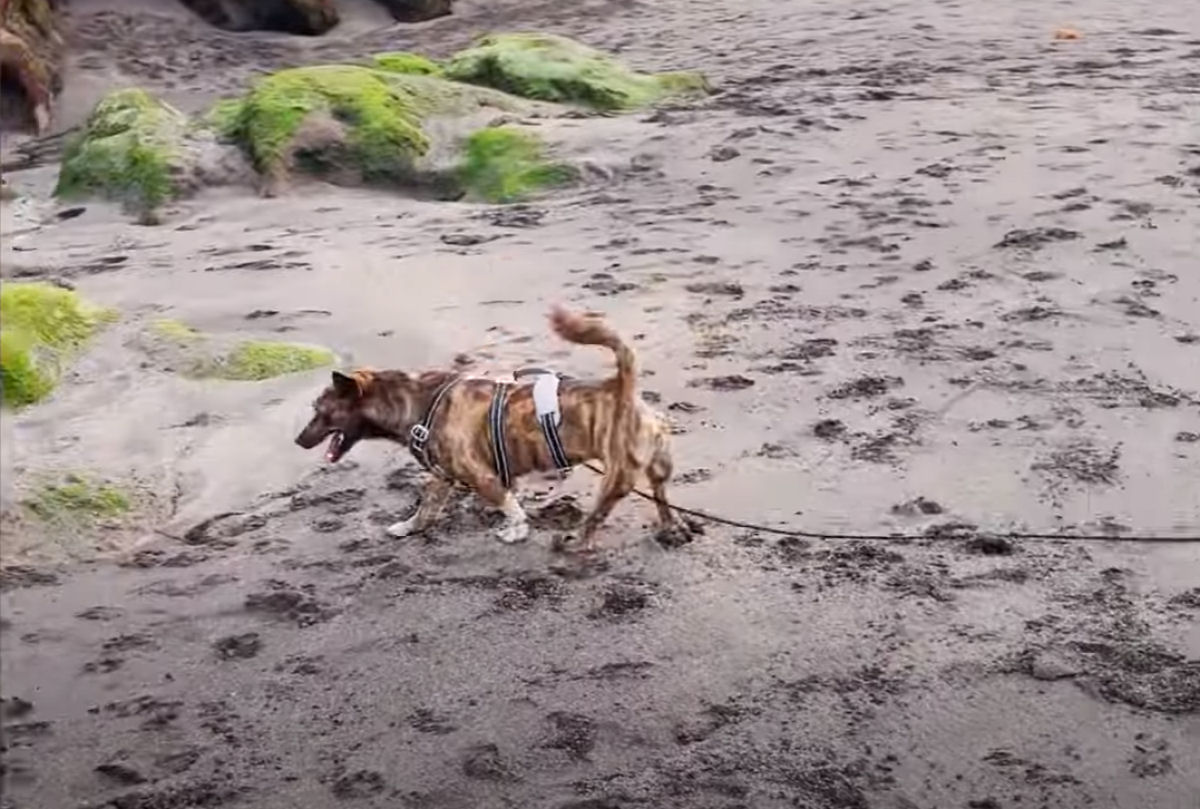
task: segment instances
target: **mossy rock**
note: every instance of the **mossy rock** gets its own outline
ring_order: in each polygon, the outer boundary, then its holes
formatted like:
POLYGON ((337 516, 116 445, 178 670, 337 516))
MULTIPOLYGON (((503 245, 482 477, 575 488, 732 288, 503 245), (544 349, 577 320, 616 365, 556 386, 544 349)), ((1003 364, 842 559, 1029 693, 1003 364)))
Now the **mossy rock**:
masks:
POLYGON ((72 291, 45 283, 12 282, 0 285, 0 389, 5 406, 20 407, 40 401, 53 391, 67 363, 103 323, 112 319, 116 313, 89 304, 72 291))
POLYGON ((423 160, 434 144, 422 126, 431 118, 452 118, 487 111, 517 111, 523 109, 521 100, 492 90, 445 80, 436 76, 401 73, 357 65, 326 65, 289 69, 264 77, 253 86, 230 116, 227 135, 244 148, 267 183, 265 190, 272 194, 294 169, 338 182, 411 186, 429 180, 423 160))
POLYGON ((237 345, 225 356, 212 363, 204 371, 202 375, 232 381, 259 381, 294 373, 308 371, 333 365, 336 360, 335 355, 327 349, 321 347, 283 342, 261 341, 245 341, 237 345))
POLYGON ((257 381, 330 366, 337 360, 335 354, 324 347, 286 342, 250 340, 236 341, 225 335, 209 335, 182 321, 164 318, 151 321, 131 343, 149 355, 152 365, 160 370, 198 380, 211 379, 234 381, 257 381))
POLYGON ((490 127, 475 132, 468 137, 464 145, 464 156, 459 171, 459 180, 463 188, 475 196, 490 202, 501 203, 517 202, 540 190, 566 184, 576 178, 578 172, 569 165, 550 161, 546 158, 544 146, 536 136, 510 127, 490 127))
POLYGON ((26 513, 41 522, 65 526, 71 525, 86 526, 105 520, 112 520, 128 514, 133 508, 133 498, 123 488, 71 472, 58 480, 44 482, 31 490, 21 501, 21 506, 26 513))
POLYGON ((175 179, 183 155, 182 142, 188 126, 187 118, 179 111, 139 89, 124 89, 112 93, 100 101, 87 120, 81 133, 67 145, 55 193, 64 198, 99 196, 119 200, 130 210, 146 216, 179 193, 175 179))
POLYGON ((239 98, 225 98, 218 101, 197 119, 196 126, 209 129, 230 140, 236 136, 243 111, 243 100, 239 98))
POLYGON ((682 72, 651 74, 633 71, 611 55, 562 36, 532 33, 510 33, 486 36, 472 47, 453 55, 445 64, 445 75, 450 79, 494 88, 517 96, 551 102, 578 104, 605 111, 619 111, 639 108, 669 97, 709 92, 708 83, 700 73, 682 72))
POLYGON ((175 343, 190 344, 202 338, 200 332, 183 322, 172 319, 159 319, 151 324, 151 329, 154 334, 159 337, 175 343))
POLYGON ((410 75, 442 76, 444 72, 442 66, 430 59, 421 55, 403 51, 373 54, 371 58, 374 67, 387 72, 410 75))

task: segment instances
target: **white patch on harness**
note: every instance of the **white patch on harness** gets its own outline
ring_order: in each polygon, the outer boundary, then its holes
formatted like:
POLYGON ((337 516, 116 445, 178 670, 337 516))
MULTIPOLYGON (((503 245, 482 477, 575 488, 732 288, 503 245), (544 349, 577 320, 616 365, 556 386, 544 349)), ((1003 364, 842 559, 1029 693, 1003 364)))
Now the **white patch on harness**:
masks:
POLYGON ((537 375, 533 387, 533 399, 537 416, 540 420, 544 415, 553 414, 553 426, 558 427, 561 423, 561 414, 559 406, 558 390, 560 380, 557 374, 549 373, 537 375))

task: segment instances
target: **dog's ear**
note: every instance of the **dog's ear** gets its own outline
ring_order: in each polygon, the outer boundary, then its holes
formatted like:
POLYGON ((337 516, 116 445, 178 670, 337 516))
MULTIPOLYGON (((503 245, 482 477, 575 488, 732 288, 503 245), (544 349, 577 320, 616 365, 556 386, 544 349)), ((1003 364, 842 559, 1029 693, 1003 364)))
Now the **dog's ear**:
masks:
POLYGON ((358 389, 359 396, 364 397, 369 393, 375 381, 376 377, 374 371, 365 368, 356 370, 350 375, 358 389))
POLYGON ((332 373, 332 386, 334 390, 339 396, 353 397, 358 398, 361 394, 359 385, 353 377, 334 370, 332 373))

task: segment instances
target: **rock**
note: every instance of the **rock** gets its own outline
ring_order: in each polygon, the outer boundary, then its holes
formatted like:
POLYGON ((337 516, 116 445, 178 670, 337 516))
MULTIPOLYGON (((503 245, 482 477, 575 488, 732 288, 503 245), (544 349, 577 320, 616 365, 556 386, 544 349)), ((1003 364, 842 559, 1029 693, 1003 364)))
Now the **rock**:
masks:
POLYGON ((18 87, 23 97, 18 99, 24 121, 3 122, 17 124, 16 128, 28 128, 41 135, 49 129, 51 103, 54 96, 60 91, 64 45, 59 29, 59 18, 51 0, 0 0, 0 72, 12 82, 5 85, 5 95, 10 96, 18 87))
POLYGON ((724 145, 720 145, 712 148, 709 153, 710 159, 714 162, 726 162, 734 159, 740 156, 741 152, 732 146, 724 145))
POLYGON ((370 57, 374 67, 387 72, 415 75, 443 76, 442 66, 428 58, 421 55, 405 51, 375 53, 370 57))
POLYGON ((167 201, 190 194, 202 186, 222 184, 248 175, 250 169, 238 150, 231 145, 221 146, 209 122, 191 123, 184 114, 142 90, 131 88, 115 91, 102 99, 88 118, 79 137, 70 142, 64 154, 55 193, 59 198, 72 199, 95 196, 117 200, 148 225, 157 221, 156 210, 167 201))
POLYGON ((120 200, 130 210, 147 215, 176 194, 172 168, 178 159, 187 119, 181 112, 138 89, 125 89, 112 93, 100 101, 84 125, 83 133, 66 150, 55 193, 60 197, 73 198, 95 194, 120 200))
POLYGON ((17 408, 39 402, 52 392, 69 361, 92 337, 109 317, 109 313, 89 303, 74 292, 48 283, 34 282, 8 282, 0 290, 0 378, 3 382, 0 394, 4 405, 17 408))
POLYGON ((496 203, 511 203, 523 200, 542 189, 568 184, 579 175, 573 166, 548 160, 542 142, 535 135, 509 127, 487 127, 471 134, 464 143, 464 157, 457 176, 463 190, 477 198, 496 203))
POLYGON ((382 5, 389 10, 395 20, 403 22, 416 22, 428 20, 448 15, 452 13, 453 0, 376 0, 382 5))
POLYGON ((1058 653, 1053 651, 1043 651, 1037 653, 1030 662, 1030 675, 1036 679, 1044 681, 1052 681, 1074 677, 1081 672, 1081 668, 1058 653))
POLYGON ((121 785, 133 785, 145 783, 148 779, 136 769, 126 764, 119 762, 113 762, 100 765, 95 768, 96 772, 109 778, 121 785))
POLYGON ((223 29, 236 31, 267 30, 306 35, 320 35, 334 27, 340 20, 333 0, 182 0, 182 2, 211 24, 223 29))
MULTIPOLYGON (((396 72, 384 54, 384 69, 350 65, 311 66, 280 71, 259 81, 246 96, 220 115, 228 122, 221 128, 249 155, 262 176, 263 194, 278 194, 296 173, 307 173, 341 185, 362 184, 431 189, 448 198, 462 197, 462 183, 491 187, 497 175, 480 169, 496 169, 502 187, 506 172, 524 186, 527 180, 544 178, 536 169, 544 164, 534 139, 509 128, 485 127, 500 112, 531 113, 539 106, 494 90, 409 71, 396 72), (436 127, 425 126, 436 118, 436 127)), ((508 197, 509 188, 500 188, 504 193, 480 193, 484 196, 508 197)))
POLYGON ((238 659, 247 659, 255 657, 262 648, 262 640, 259 634, 254 632, 228 636, 218 640, 213 646, 219 658, 223 660, 238 659))
POLYGON ((487 86, 526 98, 563 103, 574 103, 606 111, 636 109, 668 97, 709 92, 708 83, 700 73, 678 72, 652 74, 635 72, 610 55, 567 38, 547 34, 514 33, 485 36, 472 47, 453 55, 445 66, 446 75, 454 80, 487 86))

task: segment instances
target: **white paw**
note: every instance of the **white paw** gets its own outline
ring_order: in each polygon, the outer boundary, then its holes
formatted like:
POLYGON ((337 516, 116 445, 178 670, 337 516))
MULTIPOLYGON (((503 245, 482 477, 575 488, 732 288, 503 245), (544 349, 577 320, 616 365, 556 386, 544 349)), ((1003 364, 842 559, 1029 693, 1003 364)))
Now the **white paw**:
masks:
POLYGON ((496 532, 496 536, 499 541, 508 544, 518 543, 527 539, 529 535, 529 526, 528 522, 523 521, 507 523, 496 532))
POLYGON ((408 519, 392 524, 386 529, 386 533, 393 538, 403 538, 412 534, 416 527, 416 515, 408 519))

